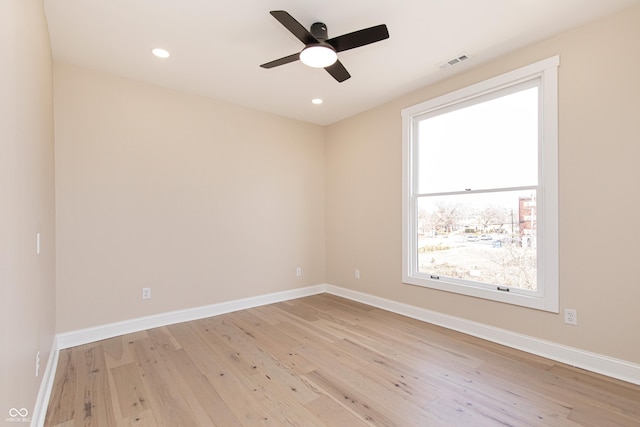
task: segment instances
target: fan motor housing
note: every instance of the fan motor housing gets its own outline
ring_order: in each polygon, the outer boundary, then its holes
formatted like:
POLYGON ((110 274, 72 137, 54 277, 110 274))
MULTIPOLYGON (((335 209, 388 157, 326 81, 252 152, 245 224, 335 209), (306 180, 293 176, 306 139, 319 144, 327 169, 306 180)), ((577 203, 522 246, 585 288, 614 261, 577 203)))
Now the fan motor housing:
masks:
POLYGON ((310 31, 311 35, 317 39, 323 41, 328 39, 328 35, 327 28, 325 24, 320 22, 317 22, 311 25, 310 31))

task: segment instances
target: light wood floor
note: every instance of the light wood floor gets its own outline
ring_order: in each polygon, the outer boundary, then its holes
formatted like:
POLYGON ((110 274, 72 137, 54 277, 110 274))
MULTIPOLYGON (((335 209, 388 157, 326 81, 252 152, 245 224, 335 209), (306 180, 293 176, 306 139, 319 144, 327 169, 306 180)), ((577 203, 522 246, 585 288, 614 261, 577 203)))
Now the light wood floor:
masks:
POLYGON ((190 322, 156 328, 61 351, 45 425, 53 426, 294 426, 640 426, 640 387, 563 365, 555 362, 327 294, 323 294, 190 322))

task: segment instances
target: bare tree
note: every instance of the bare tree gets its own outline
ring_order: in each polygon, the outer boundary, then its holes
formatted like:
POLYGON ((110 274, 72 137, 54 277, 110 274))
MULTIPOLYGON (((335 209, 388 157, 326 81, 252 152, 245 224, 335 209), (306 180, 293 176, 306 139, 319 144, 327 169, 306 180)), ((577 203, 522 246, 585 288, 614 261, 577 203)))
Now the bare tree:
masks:
POLYGON ((434 225, 431 223, 431 219, 429 214, 427 210, 421 207, 418 211, 418 233, 424 235, 431 234, 434 229, 434 225))
POLYGON ((505 222, 505 211, 502 209, 494 207, 488 207, 481 211, 477 214, 479 222, 483 230, 492 229, 494 230, 502 228, 505 222))
POLYGON ((447 203, 441 201, 436 204, 436 208, 432 215, 432 220, 435 225, 437 230, 445 233, 449 233, 455 230, 458 223, 462 216, 460 204, 456 203, 447 203))

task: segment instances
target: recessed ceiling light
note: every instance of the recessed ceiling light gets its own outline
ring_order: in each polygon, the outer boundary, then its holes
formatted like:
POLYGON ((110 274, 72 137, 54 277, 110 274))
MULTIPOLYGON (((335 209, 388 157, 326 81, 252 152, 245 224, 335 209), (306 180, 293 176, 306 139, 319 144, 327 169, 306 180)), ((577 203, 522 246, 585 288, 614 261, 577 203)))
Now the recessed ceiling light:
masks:
POLYGON ((166 58, 170 57, 170 53, 167 50, 159 48, 155 48, 151 50, 151 51, 153 55, 159 58, 166 58))
POLYGON ((311 102, 316 105, 319 105, 323 103, 323 100, 319 98, 313 98, 311 102))

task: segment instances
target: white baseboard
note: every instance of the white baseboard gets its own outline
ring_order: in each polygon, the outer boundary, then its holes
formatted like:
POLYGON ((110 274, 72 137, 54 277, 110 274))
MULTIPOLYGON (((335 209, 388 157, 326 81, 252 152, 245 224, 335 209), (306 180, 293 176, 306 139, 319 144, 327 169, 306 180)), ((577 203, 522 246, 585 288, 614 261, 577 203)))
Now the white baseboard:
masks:
POLYGON ((59 334, 54 338, 53 347, 44 374, 32 415, 31 427, 43 427, 53 386, 60 350, 134 332, 218 315, 240 310, 313 295, 325 292, 325 285, 317 285, 308 287, 268 294, 199 307, 128 320, 59 334))
POLYGON ((364 293, 328 284, 321 284, 314 286, 279 292, 206 306, 154 315, 60 334, 56 336, 43 378, 32 418, 32 426, 38 427, 43 425, 55 375, 59 350, 147 329, 214 316, 240 310, 322 293, 328 293, 467 334, 490 341, 614 378, 640 385, 640 365, 626 361, 547 341, 506 330, 429 310, 364 293))
POLYGON ((544 340, 460 318, 421 308, 368 294, 327 284, 324 288, 326 292, 409 317, 454 330, 563 363, 625 381, 640 385, 640 365, 630 362, 544 340))
POLYGON ((43 425, 45 420, 48 404, 53 387, 59 354, 59 350, 56 337, 54 337, 50 354, 45 368, 34 408, 32 413, 31 422, 31 427, 38 427, 43 425))
POLYGON ((325 292, 325 285, 317 285, 309 287, 290 290, 225 302, 221 303, 170 312, 113 323, 64 333, 57 335, 59 349, 64 349, 113 337, 163 326, 210 317, 245 309, 303 297, 325 292))

